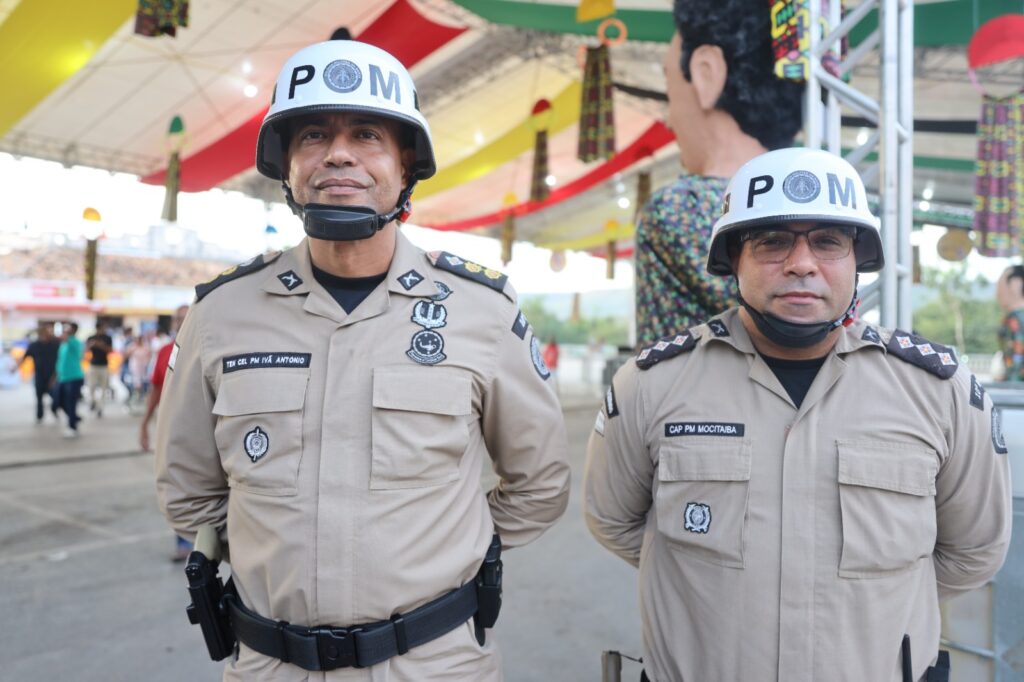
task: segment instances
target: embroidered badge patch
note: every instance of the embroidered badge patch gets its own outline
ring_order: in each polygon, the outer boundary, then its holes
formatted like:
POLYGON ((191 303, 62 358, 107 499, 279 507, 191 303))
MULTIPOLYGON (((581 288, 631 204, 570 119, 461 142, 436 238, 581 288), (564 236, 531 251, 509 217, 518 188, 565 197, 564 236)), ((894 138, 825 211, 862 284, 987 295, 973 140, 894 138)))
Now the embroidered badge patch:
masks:
POLYGON ((265 455, 269 448, 269 435, 258 426, 246 434, 244 438, 244 450, 254 464, 265 455))
POLYGON ((425 329, 419 331, 412 336, 410 348, 406 353, 408 357, 421 364, 433 365, 446 360, 446 356, 443 352, 444 344, 443 336, 433 330, 425 329))
POLYGON ((397 278, 402 287, 407 291, 409 290, 421 282, 424 278, 421 274, 414 270, 410 270, 397 278))
POLYGON ((991 428, 992 440, 994 449, 997 454, 1007 454, 1008 450, 1002 430, 1001 425, 1001 410, 994 408, 991 411, 991 428))
POLYGON ((617 416, 619 413, 614 393, 614 386, 610 385, 605 396, 605 409, 609 418, 617 416))
POLYGON ((541 352, 540 343, 536 336, 532 336, 530 343, 530 352, 533 364, 537 372, 542 379, 547 380, 550 376, 550 371, 547 367, 543 359, 541 352))
POLYGON ((223 374, 240 370, 254 368, 309 368, 311 360, 311 353, 283 352, 251 352, 223 358, 222 365, 223 374))
POLYGON ((686 507, 684 514, 684 526, 685 530, 695 533, 706 534, 709 530, 711 519, 711 510, 708 504, 693 502, 689 502, 686 507))
POLYGON ((862 334, 861 339, 877 344, 881 344, 881 339, 876 329, 871 326, 866 326, 862 334))
POLYGON ((979 410, 984 411, 984 400, 985 390, 973 373, 971 376, 971 389, 970 404, 979 410))
POLYGON ((689 436, 700 436, 707 435, 714 436, 743 437, 745 432, 745 425, 741 423, 693 422, 683 422, 679 423, 666 423, 664 427, 664 435, 668 437, 689 436))
POLYGON ((726 337, 730 336, 728 329, 722 321, 718 319, 712 319, 707 323, 709 328, 716 337, 726 337))
POLYGON ((278 275, 277 277, 282 283, 288 291, 291 291, 303 283, 302 279, 298 277, 294 271, 290 270, 278 275))
POLYGON ((527 319, 520 309, 519 310, 511 330, 521 339, 525 339, 525 336, 528 330, 529 325, 527 319))
POLYGON ((443 301, 449 297, 453 292, 451 288, 446 284, 439 281, 435 281, 435 285, 439 293, 429 298, 432 300, 438 302, 443 301))
POLYGON ((424 300, 420 300, 415 303, 411 320, 426 329, 436 329, 446 326, 447 311, 444 305, 430 301, 424 300))

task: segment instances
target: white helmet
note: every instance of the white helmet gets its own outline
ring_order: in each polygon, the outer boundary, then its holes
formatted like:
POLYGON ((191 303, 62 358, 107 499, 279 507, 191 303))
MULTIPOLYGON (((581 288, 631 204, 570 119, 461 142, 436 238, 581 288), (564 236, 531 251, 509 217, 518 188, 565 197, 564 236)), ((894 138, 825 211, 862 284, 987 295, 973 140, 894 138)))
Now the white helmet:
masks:
POLYGON ((767 152, 754 158, 742 166, 729 183, 724 200, 723 213, 713 227, 706 268, 709 273, 719 275, 733 275, 727 247, 727 235, 755 227, 794 221, 810 221, 853 226, 857 228, 854 250, 858 272, 874 272, 883 268, 884 260, 878 220, 870 212, 863 182, 856 170, 850 163, 838 156, 823 150, 803 148, 789 148, 767 152))
POLYGON ((278 124, 290 118, 320 111, 361 111, 392 119, 411 127, 415 133, 415 159, 411 172, 414 179, 424 179, 434 175, 436 168, 429 127, 419 108, 418 96, 412 78, 404 66, 392 55, 372 45, 350 40, 332 40, 311 45, 294 54, 282 69, 276 82, 271 104, 259 131, 256 165, 260 173, 275 180, 286 179, 284 140, 278 124))

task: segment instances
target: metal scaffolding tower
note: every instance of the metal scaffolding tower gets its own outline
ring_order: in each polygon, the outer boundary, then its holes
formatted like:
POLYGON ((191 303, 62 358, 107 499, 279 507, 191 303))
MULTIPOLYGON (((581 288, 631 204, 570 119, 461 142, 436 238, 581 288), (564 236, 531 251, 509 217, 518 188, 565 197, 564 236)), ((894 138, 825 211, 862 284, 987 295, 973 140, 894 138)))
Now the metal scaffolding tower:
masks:
POLYGON ((910 330, 912 322, 911 287, 913 257, 910 243, 913 203, 913 0, 863 0, 841 16, 840 0, 828 0, 827 17, 823 17, 820 0, 810 0, 808 4, 812 60, 805 96, 804 138, 806 146, 841 154, 841 106, 874 123, 875 129, 866 141, 849 151, 846 157, 861 172, 866 184, 878 182, 879 207, 886 264, 877 281, 861 289, 862 311, 878 306, 882 326, 910 330), (877 52, 879 68, 879 91, 875 98, 842 80, 860 62, 872 52, 877 52), (828 72, 822 64, 822 58, 831 55, 838 59, 839 45, 852 29, 870 17, 877 20, 877 28, 838 62, 839 78, 828 72), (834 30, 822 31, 823 21, 834 30))

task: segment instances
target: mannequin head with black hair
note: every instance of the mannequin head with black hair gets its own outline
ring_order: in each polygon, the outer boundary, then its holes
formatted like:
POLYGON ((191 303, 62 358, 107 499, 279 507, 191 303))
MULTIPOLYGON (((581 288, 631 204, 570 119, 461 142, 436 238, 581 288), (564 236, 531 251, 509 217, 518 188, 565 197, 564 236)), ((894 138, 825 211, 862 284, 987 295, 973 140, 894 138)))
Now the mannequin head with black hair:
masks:
POLYGON ((1007 313, 1020 309, 1024 309, 1024 265, 1017 264, 1009 267, 1003 272, 997 283, 996 295, 1000 307, 1007 313))
POLYGON ((803 84, 777 79, 773 72, 769 5, 763 0, 675 0, 673 13, 677 31, 672 40, 664 63, 669 101, 669 123, 679 143, 682 163, 690 173, 731 177, 739 167, 752 158, 767 151, 790 146, 802 125, 803 84))

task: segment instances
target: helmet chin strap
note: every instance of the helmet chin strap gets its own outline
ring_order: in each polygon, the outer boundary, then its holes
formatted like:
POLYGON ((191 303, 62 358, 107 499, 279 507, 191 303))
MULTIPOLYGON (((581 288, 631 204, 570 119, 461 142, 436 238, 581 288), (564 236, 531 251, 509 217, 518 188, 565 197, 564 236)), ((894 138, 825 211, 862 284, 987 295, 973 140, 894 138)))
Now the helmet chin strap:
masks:
POLYGON ((332 241, 350 241, 366 239, 374 235, 392 221, 408 212, 410 196, 416 183, 416 178, 411 178, 409 185, 403 189, 399 196, 396 207, 387 213, 379 214, 372 208, 365 206, 351 206, 313 203, 302 205, 297 203, 287 182, 282 182, 287 203, 293 212, 302 219, 305 232, 308 236, 318 239, 332 241))
POLYGON ((759 331, 768 339, 779 346, 791 348, 804 348, 812 346, 824 340, 830 332, 841 326, 847 326, 852 323, 859 303, 857 296, 857 283, 859 275, 855 281, 855 290, 850 303, 843 315, 832 321, 809 323, 801 323, 791 322, 770 313, 762 313, 756 310, 740 295, 738 300, 751 317, 759 331))

